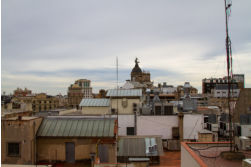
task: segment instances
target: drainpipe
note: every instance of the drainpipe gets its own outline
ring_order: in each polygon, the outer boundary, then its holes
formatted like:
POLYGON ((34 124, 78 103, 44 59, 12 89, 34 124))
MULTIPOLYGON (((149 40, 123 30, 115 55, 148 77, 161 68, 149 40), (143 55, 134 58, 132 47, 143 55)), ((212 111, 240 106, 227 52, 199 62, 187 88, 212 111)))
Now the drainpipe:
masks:
POLYGON ((33 143, 34 155, 33 156, 34 160, 31 160, 34 162, 32 163, 36 165, 36 138, 35 129, 35 125, 36 125, 34 121, 33 124, 33 143))
POLYGON ((134 135, 137 135, 137 113, 138 112, 134 111, 134 135))
POLYGON ((95 163, 100 163, 99 154, 98 150, 99 151, 98 149, 98 145, 100 144, 101 140, 99 138, 96 144, 96 154, 95 163))

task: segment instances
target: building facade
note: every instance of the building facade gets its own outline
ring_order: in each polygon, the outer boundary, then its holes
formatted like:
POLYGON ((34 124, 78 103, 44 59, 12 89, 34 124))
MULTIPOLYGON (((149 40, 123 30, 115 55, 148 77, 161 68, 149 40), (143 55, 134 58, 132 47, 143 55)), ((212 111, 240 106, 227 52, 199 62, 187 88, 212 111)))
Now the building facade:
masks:
POLYGON ((70 85, 70 87, 68 87, 68 105, 73 108, 78 108, 78 107, 80 103, 83 98, 92 98, 92 92, 91 81, 86 79, 78 79, 80 80, 76 80, 75 83, 70 85))
POLYGON ((1 158, 2 164, 35 164, 36 160, 36 133, 42 121, 42 118, 34 117, 25 117, 20 116, 16 117, 8 118, 1 120, 1 158))
POLYGON ((32 108, 34 112, 47 111, 56 109, 59 105, 59 99, 55 97, 48 95, 44 93, 39 93, 41 94, 37 94, 34 98, 33 96, 32 103, 32 108))
MULTIPOLYGON (((202 93, 205 94, 209 94, 213 93, 213 90, 217 87, 215 86, 219 84, 224 85, 228 85, 228 81, 227 77, 222 77, 224 78, 206 78, 202 80, 202 93)), ((244 74, 233 74, 233 79, 231 81, 231 87, 238 87, 236 88, 241 89, 245 88, 245 83, 244 74)))
POLYGON ((15 90, 14 90, 13 94, 14 92, 13 96, 15 97, 24 96, 31 95, 32 93, 32 91, 26 88, 24 90, 20 88, 18 88, 15 90))
POLYGON ((111 99, 110 100, 111 114, 133 114, 141 112, 139 110, 141 106, 142 100, 142 90, 140 89, 126 89, 128 90, 122 89, 117 89, 119 90, 114 89, 110 89, 107 93, 106 97, 111 99))
POLYGON ((87 163, 91 161, 91 156, 93 155, 100 160, 101 163, 116 163, 116 153, 117 147, 116 143, 117 129, 118 131, 117 123, 115 119, 100 119, 76 117, 46 117, 43 121, 37 133, 37 162, 65 162, 69 163, 80 162, 86 161, 87 163))

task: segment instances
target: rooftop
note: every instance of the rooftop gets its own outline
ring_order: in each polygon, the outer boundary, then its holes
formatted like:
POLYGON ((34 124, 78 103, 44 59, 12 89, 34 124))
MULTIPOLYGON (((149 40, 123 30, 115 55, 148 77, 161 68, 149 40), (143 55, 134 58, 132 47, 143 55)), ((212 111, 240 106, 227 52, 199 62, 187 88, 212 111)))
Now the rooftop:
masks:
POLYGON ((92 99, 85 98, 80 102, 80 106, 85 107, 109 107, 110 103, 110 100, 108 99, 102 98, 96 99, 90 98, 92 99))
POLYGON ((141 157, 154 156, 158 156, 163 154, 163 151, 161 137, 159 136, 127 136, 125 137, 121 137, 119 138, 118 147, 119 147, 118 156, 141 157), (148 148, 152 146, 156 146, 156 150, 151 152, 152 151, 148 148))
POLYGON ((4 120, 13 121, 19 120, 20 118, 20 121, 27 121, 37 119, 40 117, 28 116, 22 116, 20 117, 16 117, 4 118, 4 120))
MULTIPOLYGON (((217 166, 226 167, 237 167, 241 166, 242 162, 242 160, 228 160, 221 158, 221 152, 228 151, 229 151, 229 142, 213 142, 209 143, 195 142, 182 142, 182 148, 184 148, 197 163, 199 165, 203 167, 213 167, 217 166)), ((251 151, 240 151, 243 152, 245 154, 246 158, 251 158, 251 151)), ((181 165, 184 164, 188 163, 183 161, 186 161, 181 159, 181 165)), ((182 155, 185 151, 182 154, 181 152, 182 155)))
POLYGON ((44 119, 38 131, 37 136, 40 137, 114 137, 114 135, 116 128, 115 119, 101 119, 93 118, 70 117, 72 118, 66 117, 49 117, 45 119, 44 119))
POLYGON ((142 96, 142 90, 140 89, 117 89, 119 90, 115 89, 112 89, 108 90, 108 91, 106 96, 111 97, 138 97, 142 96))

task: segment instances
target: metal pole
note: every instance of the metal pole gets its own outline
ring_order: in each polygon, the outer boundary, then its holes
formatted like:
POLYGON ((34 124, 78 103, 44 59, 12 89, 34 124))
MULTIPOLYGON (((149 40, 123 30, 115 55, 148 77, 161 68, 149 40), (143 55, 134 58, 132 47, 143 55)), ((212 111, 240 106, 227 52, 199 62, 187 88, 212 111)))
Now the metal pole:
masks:
POLYGON ((117 121, 118 119, 118 88, 119 90, 118 83, 118 57, 116 57, 116 72, 117 86, 117 91, 116 89, 117 93, 116 91, 117 97, 117 121))
POLYGON ((231 85, 230 72, 230 61, 229 52, 230 54, 229 49, 230 49, 229 44, 230 44, 228 32, 228 19, 227 12, 228 8, 232 5, 226 3, 226 0, 224 0, 225 4, 225 15, 226 19, 225 17, 226 25, 226 46, 227 62, 227 73, 228 89, 228 102, 229 118, 229 135, 230 147, 230 151, 233 151, 233 147, 232 144, 233 140, 232 127, 232 120, 230 101, 230 89, 231 85))

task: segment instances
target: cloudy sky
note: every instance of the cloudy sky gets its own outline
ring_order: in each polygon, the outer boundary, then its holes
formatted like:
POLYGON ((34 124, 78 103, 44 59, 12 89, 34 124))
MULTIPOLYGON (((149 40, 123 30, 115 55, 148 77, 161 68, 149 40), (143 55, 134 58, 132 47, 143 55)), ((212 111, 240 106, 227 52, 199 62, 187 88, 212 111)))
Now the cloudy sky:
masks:
MULTIPOLYGON (((175 0, 75 0, 71 1, 59 0, 2 0, 2 21, 1 86, 2 92, 10 93, 18 87, 26 87, 35 92, 44 92, 54 95, 59 93, 66 94, 68 86, 78 79, 83 78, 90 79, 95 93, 101 88, 107 89, 116 87, 116 57, 118 57, 119 65, 119 84, 123 85, 126 79, 130 79, 130 73, 134 65, 135 57, 139 58, 141 68, 151 72, 151 78, 156 85, 160 82, 166 82, 176 86, 188 81, 194 86, 201 90, 201 79, 212 77, 221 77, 226 75, 225 40, 225 23, 224 0, 193 0, 187 1, 175 0)), ((233 69, 235 73, 244 73, 246 86, 251 88, 251 0, 233 0, 229 25, 234 63, 233 69)))

